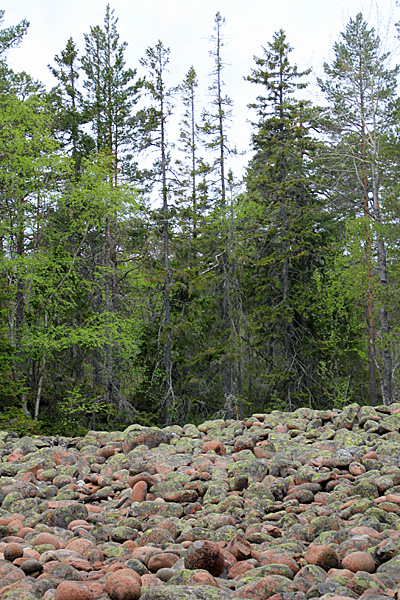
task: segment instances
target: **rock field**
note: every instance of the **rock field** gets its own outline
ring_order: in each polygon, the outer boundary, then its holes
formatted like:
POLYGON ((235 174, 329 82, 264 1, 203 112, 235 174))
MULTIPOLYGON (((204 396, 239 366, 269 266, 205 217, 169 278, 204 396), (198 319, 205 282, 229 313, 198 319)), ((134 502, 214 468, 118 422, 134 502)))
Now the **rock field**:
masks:
POLYGON ((172 426, 162 429, 132 425, 122 432, 89 432, 84 438, 19 437, 11 432, 0 432, 0 598, 6 600, 216 600, 243 599, 303 600, 313 598, 381 600, 400 597, 400 404, 373 408, 352 404, 339 411, 301 408, 292 413, 256 414, 242 421, 213 420, 199 425, 172 426))

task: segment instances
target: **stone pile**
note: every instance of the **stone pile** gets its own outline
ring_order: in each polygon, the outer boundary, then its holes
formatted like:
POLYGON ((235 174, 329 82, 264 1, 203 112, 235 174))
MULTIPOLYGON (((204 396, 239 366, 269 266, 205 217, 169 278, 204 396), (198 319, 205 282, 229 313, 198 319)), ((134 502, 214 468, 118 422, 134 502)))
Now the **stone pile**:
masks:
POLYGON ((314 598, 377 600, 400 599, 400 404, 374 408, 351 404, 341 411, 301 408, 292 413, 256 414, 242 421, 213 420, 199 425, 173 426, 161 429, 132 425, 123 432, 91 432, 80 438, 23 437, 0 431, 0 598, 6 600, 223 600, 240 599, 304 600, 314 598))

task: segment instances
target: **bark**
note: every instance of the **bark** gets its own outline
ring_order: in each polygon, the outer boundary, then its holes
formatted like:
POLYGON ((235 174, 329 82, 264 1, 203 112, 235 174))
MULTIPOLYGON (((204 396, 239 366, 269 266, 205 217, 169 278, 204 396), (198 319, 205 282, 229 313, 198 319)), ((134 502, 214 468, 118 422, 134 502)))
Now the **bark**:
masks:
POLYGON ((171 418, 170 411, 174 395, 172 376, 172 349, 171 326, 171 302, 170 297, 171 275, 169 257, 169 226, 168 203, 167 172, 165 127, 164 98, 161 94, 160 110, 161 114, 161 159, 162 181, 163 215, 163 243, 164 265, 164 288, 163 292, 164 300, 164 316, 165 336, 164 354, 165 376, 164 420, 165 424, 169 424, 171 418))
MULTIPOLYGON (((224 332, 223 338, 225 343, 225 356, 223 360, 222 370, 223 390, 224 400, 227 407, 230 403, 230 399, 234 394, 235 365, 233 360, 229 359, 226 355, 230 344, 231 312, 231 306, 230 297, 231 289, 229 274, 230 267, 229 262, 229 258, 225 247, 221 255, 222 269, 222 292, 221 319, 224 332)), ((222 69, 221 52, 222 41, 221 38, 221 21, 216 21, 216 45, 215 52, 216 74, 216 101, 218 113, 218 121, 219 169, 219 177, 221 193, 221 206, 224 214, 223 219, 225 223, 226 195, 225 158, 225 131, 221 73, 222 69)))
MULTIPOLYGON (((393 394, 394 387, 393 380, 393 361, 392 354, 389 343, 391 329, 389 315, 385 305, 385 297, 380 311, 381 330, 383 346, 383 361, 382 386, 383 403, 388 406, 394 401, 393 394)), ((380 232, 378 232, 377 239, 378 263, 378 272, 380 282, 384 295, 388 287, 387 258, 386 248, 380 232)), ((378 170, 374 164, 372 173, 373 189, 374 215, 377 222, 381 225, 382 223, 379 198, 378 170)))
MULTIPOLYGON (((365 251, 367 267, 367 316, 368 338, 369 362, 370 406, 377 406, 376 372, 375 353, 375 315, 373 278, 372 269, 371 236, 369 222, 370 218, 369 193, 369 185, 368 178, 365 172, 366 168, 365 164, 367 147, 365 116, 365 93, 362 80, 360 78, 360 107, 361 129, 361 156, 362 164, 363 208, 365 223, 365 251)), ((360 65, 360 73, 362 73, 362 65, 360 65)))

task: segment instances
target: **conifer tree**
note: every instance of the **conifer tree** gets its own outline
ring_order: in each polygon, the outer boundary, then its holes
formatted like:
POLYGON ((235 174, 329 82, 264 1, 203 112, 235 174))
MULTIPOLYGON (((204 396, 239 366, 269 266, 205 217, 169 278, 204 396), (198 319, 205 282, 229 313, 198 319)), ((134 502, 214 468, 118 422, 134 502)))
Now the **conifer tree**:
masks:
POLYGON ((246 293, 256 301, 246 308, 253 312, 252 319, 256 350, 268 364, 264 384, 270 392, 285 402, 286 409, 290 410, 312 396, 311 388, 316 369, 312 356, 313 337, 312 316, 313 296, 312 291, 314 269, 321 263, 320 252, 324 237, 320 204, 314 192, 315 180, 311 166, 311 158, 317 143, 309 133, 314 119, 309 103, 295 99, 295 93, 305 87, 304 78, 310 71, 300 72, 290 61, 291 46, 287 43, 285 31, 279 30, 265 49, 262 58, 255 57, 256 66, 247 80, 263 87, 262 93, 251 107, 257 111, 258 121, 254 123, 255 130, 252 139, 255 154, 249 165, 246 179, 249 201, 249 224, 243 225, 252 231, 250 248, 253 267, 246 273, 253 290, 246 293))
POLYGON ((114 158, 114 167, 113 184, 117 185, 120 174, 132 179, 135 173, 135 164, 132 160, 137 150, 135 143, 136 136, 135 127, 136 123, 133 112, 138 99, 142 82, 136 79, 136 71, 126 67, 124 55, 127 46, 126 42, 120 43, 117 27, 118 20, 111 9, 109 4, 107 4, 103 28, 98 25, 90 28, 90 33, 85 34, 85 53, 82 59, 82 67, 86 76, 84 83, 87 95, 85 99, 86 109, 89 115, 97 151, 108 150, 114 158))
POLYGON ((232 319, 232 284, 231 280, 232 270, 231 258, 228 253, 229 247, 229 206, 227 200, 228 156, 236 151, 228 139, 228 132, 231 124, 233 103, 231 98, 224 93, 223 69, 225 65, 222 57, 224 44, 223 31, 225 20, 218 11, 214 20, 214 32, 210 39, 212 46, 210 53, 213 63, 212 79, 209 89, 211 100, 211 108, 203 112, 202 119, 202 129, 205 147, 213 158, 208 177, 209 193, 211 210, 214 231, 210 231, 212 242, 208 245, 209 261, 214 264, 217 288, 216 292, 219 300, 220 324, 220 328, 216 333, 222 384, 222 391, 227 412, 226 416, 230 416, 231 408, 236 401, 237 392, 237 362, 235 354, 232 350, 235 346, 231 342, 234 326, 232 319))
POLYGON ((145 134, 144 140, 147 147, 156 149, 157 156, 152 173, 153 181, 158 183, 161 203, 161 221, 163 252, 163 314, 162 323, 163 333, 164 393, 161 403, 161 420, 165 423, 171 422, 176 402, 173 381, 172 336, 171 323, 171 292, 172 276, 170 264, 170 210, 169 203, 170 191, 169 170, 170 158, 168 150, 167 129, 167 123, 172 109, 171 98, 174 90, 166 86, 166 75, 168 68, 170 50, 159 40, 155 47, 147 48, 145 56, 140 62, 147 74, 144 85, 146 91, 152 103, 142 114, 142 122, 145 134))
POLYGON ((387 254, 384 238, 383 229, 380 183, 384 167, 381 145, 383 137, 390 127, 393 113, 391 109, 394 99, 398 69, 386 66, 390 54, 383 52, 381 40, 373 28, 369 28, 361 13, 350 20, 339 41, 334 44, 334 56, 332 64, 325 63, 325 79, 319 82, 330 104, 330 110, 327 116, 326 129, 331 138, 331 150, 327 157, 331 170, 341 185, 337 186, 347 200, 343 207, 348 216, 363 217, 365 233, 365 259, 367 271, 367 303, 366 317, 368 337, 370 389, 370 405, 377 404, 376 375, 376 364, 380 370, 383 403, 390 404, 393 400, 393 361, 392 357, 390 321, 385 299, 379 310, 382 360, 378 360, 376 345, 376 285, 373 260, 375 242, 378 259, 376 266, 380 287, 386 294, 388 289, 387 254))
POLYGON ((94 147, 93 139, 84 131, 82 126, 89 121, 89 113, 84 110, 82 93, 78 85, 80 74, 79 54, 73 39, 69 38, 65 48, 60 55, 54 57, 56 67, 49 66, 50 71, 59 82, 58 86, 51 91, 49 99, 55 111, 55 120, 54 124, 56 136, 60 138, 61 143, 66 151, 71 153, 77 175, 79 174, 82 158, 87 157, 94 147))
POLYGON ((200 126, 198 120, 197 94, 198 82, 196 71, 192 65, 189 70, 183 82, 178 89, 185 109, 180 123, 181 127, 177 147, 180 156, 176 162, 177 168, 177 183, 174 189, 178 204, 177 208, 178 218, 183 235, 187 236, 187 246, 193 247, 201 229, 201 216, 207 204, 206 193, 207 189, 206 178, 209 168, 200 154, 200 148, 202 140, 200 134, 200 126))

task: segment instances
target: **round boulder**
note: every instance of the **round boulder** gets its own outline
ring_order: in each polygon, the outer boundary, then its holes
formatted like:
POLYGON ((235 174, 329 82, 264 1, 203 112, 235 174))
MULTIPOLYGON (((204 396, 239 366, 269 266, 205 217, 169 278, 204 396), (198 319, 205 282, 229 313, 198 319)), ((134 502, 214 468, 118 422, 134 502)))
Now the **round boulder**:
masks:
POLYGON ((339 567, 339 561, 338 557, 336 553, 331 547, 323 545, 316 545, 310 547, 306 552, 304 556, 305 560, 310 564, 316 565, 322 568, 326 571, 333 568, 335 569, 339 567))
POLYGON ((375 562, 371 556, 366 552, 358 551, 356 552, 352 552, 342 559, 342 565, 344 569, 347 569, 354 573, 359 571, 363 571, 369 573, 374 573, 376 568, 375 562))
POLYGON ((92 592, 84 585, 76 582, 68 581, 63 581, 57 588, 54 596, 54 600, 94 600, 94 596, 92 592))
POLYGON ((224 570, 225 561, 223 553, 217 544, 207 541, 195 541, 188 549, 185 556, 184 561, 185 568, 193 570, 200 569, 207 571, 217 578, 224 570))
POLYGON ((3 551, 4 559, 11 562, 23 556, 23 547, 21 544, 14 542, 7 544, 3 551))
POLYGON ((130 569, 121 569, 116 571, 109 576, 106 583, 106 591, 112 600, 138 600, 141 594, 141 578, 136 572, 130 569))

